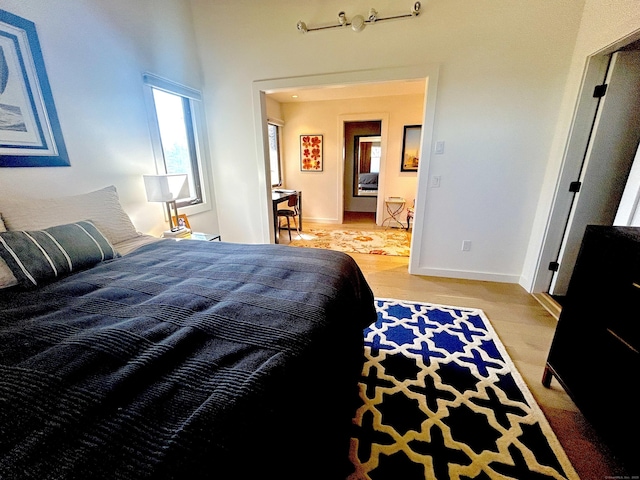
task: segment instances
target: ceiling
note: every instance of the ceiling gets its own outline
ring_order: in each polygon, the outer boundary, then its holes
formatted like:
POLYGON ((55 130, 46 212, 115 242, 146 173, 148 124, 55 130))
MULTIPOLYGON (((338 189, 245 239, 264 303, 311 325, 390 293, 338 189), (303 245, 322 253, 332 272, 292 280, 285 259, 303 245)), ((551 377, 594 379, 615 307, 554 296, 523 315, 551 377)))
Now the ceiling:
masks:
POLYGON ((425 79, 413 80, 373 83, 345 85, 333 85, 320 87, 291 89, 266 92, 269 98, 273 99, 280 103, 287 103, 334 100, 374 97, 419 94, 425 94, 425 79), (297 94, 297 99, 292 96, 297 94))

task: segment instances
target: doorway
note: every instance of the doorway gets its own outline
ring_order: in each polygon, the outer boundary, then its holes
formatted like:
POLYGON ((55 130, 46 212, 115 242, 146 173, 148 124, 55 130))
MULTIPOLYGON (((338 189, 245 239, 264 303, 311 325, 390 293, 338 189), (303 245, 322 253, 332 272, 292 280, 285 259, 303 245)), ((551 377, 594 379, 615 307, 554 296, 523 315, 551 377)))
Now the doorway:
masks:
MULTIPOLYGON (((260 178, 259 182, 264 193, 259 197, 261 218, 257 227, 262 234, 261 240, 265 243, 272 243, 274 235, 273 210, 271 205, 270 170, 267 129, 267 95, 291 90, 318 89, 338 90, 329 87, 339 85, 347 85, 370 86, 374 89, 379 84, 421 81, 424 94, 422 122, 422 147, 417 182, 417 190, 415 202, 416 214, 414 218, 411 240, 411 255, 409 261, 409 273, 420 274, 427 268, 421 265, 423 228, 426 222, 426 202, 429 166, 431 157, 439 68, 438 64, 422 64, 409 66, 387 67, 379 69, 322 74, 261 80, 255 80, 252 85, 254 104, 254 126, 256 134, 256 147, 260 178)), ((336 211, 341 217, 344 210, 342 206, 343 196, 338 194, 336 211)), ((338 136, 342 137, 343 128, 342 121, 349 120, 341 115, 338 120, 338 136)), ((379 190, 378 199, 378 212, 384 209, 383 192, 379 190)), ((382 128, 383 157, 386 134, 384 125, 388 123, 388 117, 382 128)), ((342 186, 343 166, 339 165, 337 178, 342 186)), ((342 144, 342 138, 338 138, 338 145, 342 144)), ((382 174, 385 169, 381 165, 382 174)))
POLYGON ((573 194, 556 259, 548 265, 552 272, 548 293, 562 304, 578 255, 585 228, 588 224, 613 225, 628 178, 637 153, 640 140, 640 52, 637 42, 615 52, 590 58, 576 118, 580 120, 579 113, 583 115, 583 123, 590 116, 592 122, 587 133, 574 130, 569 145, 567 156, 581 153, 579 173, 569 184, 568 188, 573 194), (585 96, 591 93, 591 99, 585 96))
POLYGON ((382 127, 382 120, 372 120, 368 121, 354 121, 344 122, 344 152, 343 203, 343 219, 351 214, 364 213, 373 213, 374 223, 376 217, 378 188, 382 181, 380 172, 382 145, 381 141, 382 127))

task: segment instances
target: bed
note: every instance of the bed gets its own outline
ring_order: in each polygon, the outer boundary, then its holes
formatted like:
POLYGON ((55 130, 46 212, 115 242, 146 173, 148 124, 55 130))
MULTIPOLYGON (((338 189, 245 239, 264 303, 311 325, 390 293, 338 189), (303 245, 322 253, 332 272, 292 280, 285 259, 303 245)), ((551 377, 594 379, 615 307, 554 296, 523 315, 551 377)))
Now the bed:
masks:
POLYGON ((348 457, 351 422, 357 402, 357 382, 362 370, 363 329, 376 320, 372 292, 352 258, 339 252, 274 245, 244 245, 220 242, 160 240, 137 233, 118 204, 116 188, 111 187, 82 196, 21 203, 0 199, 3 222, 0 237, 0 325, 0 478, 22 479, 265 478, 344 478, 351 472, 348 457), (44 250, 49 237, 55 238, 70 259, 49 257, 59 273, 52 275, 45 266, 31 265, 33 256, 23 242, 26 235, 41 240, 44 250), (49 215, 63 205, 67 209, 56 219, 49 215), (78 239, 79 230, 99 247, 78 239), (69 272, 63 271, 70 262, 83 267, 69 272))
POLYGON ((378 181, 379 173, 360 173, 358 177, 358 188, 361 190, 368 190, 366 191, 378 190, 378 181))

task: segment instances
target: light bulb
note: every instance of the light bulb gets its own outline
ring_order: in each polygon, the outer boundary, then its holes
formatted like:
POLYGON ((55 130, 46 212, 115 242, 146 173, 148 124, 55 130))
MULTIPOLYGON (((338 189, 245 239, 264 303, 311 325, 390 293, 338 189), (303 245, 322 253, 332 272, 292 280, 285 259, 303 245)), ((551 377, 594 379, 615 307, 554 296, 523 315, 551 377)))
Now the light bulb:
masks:
POLYGON ((358 32, 362 31, 364 29, 365 25, 364 17, 361 15, 357 15, 352 19, 351 26, 353 31, 358 32))

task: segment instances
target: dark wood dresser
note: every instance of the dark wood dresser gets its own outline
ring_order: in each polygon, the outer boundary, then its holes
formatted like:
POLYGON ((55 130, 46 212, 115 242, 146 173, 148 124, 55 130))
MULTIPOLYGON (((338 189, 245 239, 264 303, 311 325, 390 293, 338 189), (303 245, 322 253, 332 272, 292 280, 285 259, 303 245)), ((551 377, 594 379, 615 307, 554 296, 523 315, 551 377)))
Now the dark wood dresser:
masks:
POLYGON ((632 474, 640 473, 640 338, 640 227, 610 227, 589 225, 586 230, 550 350, 542 381, 549 388, 553 376, 557 379, 612 451, 632 474))

